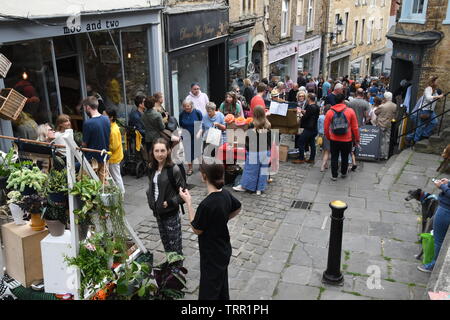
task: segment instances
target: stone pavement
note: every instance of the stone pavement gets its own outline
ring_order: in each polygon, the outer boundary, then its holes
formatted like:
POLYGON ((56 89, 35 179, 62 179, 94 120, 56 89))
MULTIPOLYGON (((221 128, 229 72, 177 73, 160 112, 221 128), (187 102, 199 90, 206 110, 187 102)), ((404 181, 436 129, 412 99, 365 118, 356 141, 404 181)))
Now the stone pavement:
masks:
MULTIPOLYGON (((419 224, 419 207, 417 203, 404 201, 407 191, 420 187, 430 192, 438 192, 432 188, 431 178, 436 176, 435 171, 439 164, 439 156, 405 151, 386 162, 361 162, 356 172, 350 173, 348 177, 334 182, 330 180, 330 172, 320 173, 319 165, 282 163, 279 172, 262 196, 246 193, 234 193, 243 205, 243 211, 229 223, 233 251, 229 271, 230 296, 232 300, 259 299, 319 299, 323 300, 366 299, 422 299, 429 276, 415 269, 419 262, 413 256, 421 250, 418 242, 419 224), (345 215, 341 269, 345 278, 343 286, 332 286, 321 283, 322 273, 326 269, 330 223, 330 200, 344 200, 348 205, 345 215), (290 207, 295 199, 313 203, 310 209, 298 209, 290 207)), ((127 192, 125 198, 127 217, 149 250, 154 253, 156 261, 162 261, 164 257, 163 250, 155 220, 148 207, 145 194, 147 179, 126 176, 125 181, 127 192)), ((188 292, 185 299, 197 299, 199 279, 199 257, 197 237, 191 230, 188 224, 187 216, 183 216, 183 250, 186 257, 185 264, 188 270, 188 292)), ((206 195, 206 190, 197 173, 189 178, 189 183, 196 185, 191 191, 195 208, 206 195)))

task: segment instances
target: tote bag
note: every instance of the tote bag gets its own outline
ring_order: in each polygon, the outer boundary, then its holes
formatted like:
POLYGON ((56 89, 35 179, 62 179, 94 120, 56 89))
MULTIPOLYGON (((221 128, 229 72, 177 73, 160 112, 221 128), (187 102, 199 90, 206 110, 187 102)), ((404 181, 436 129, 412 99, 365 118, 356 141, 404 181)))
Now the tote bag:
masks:
POLYGON ((219 146, 220 144, 222 133, 222 131, 218 129, 212 127, 208 129, 208 131, 206 141, 207 144, 211 144, 215 146, 219 146))

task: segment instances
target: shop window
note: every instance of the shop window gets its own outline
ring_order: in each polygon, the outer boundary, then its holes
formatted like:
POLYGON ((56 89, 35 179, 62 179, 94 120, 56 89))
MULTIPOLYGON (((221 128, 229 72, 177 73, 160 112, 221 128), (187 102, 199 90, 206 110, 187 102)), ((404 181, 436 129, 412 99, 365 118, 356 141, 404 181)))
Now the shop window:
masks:
POLYGON ((401 16, 399 22, 402 23, 410 23, 425 24, 426 20, 426 16, 428 0, 412 0, 410 1, 403 1, 402 3, 401 16))
POLYGON ((248 42, 229 48, 229 86, 228 86, 230 90, 237 85, 243 90, 243 79, 247 77, 246 69, 248 62, 248 58, 247 54, 248 50, 248 42))
POLYGON ((12 121, 14 135, 23 138, 29 138, 29 136, 24 136, 19 132, 24 132, 28 130, 21 127, 34 128, 38 127, 36 125, 48 122, 53 123, 56 117, 59 113, 58 98, 51 54, 51 44, 49 40, 35 40, 9 45, 0 46, 1 52, 13 63, 4 81, 5 87, 14 89, 26 97, 27 101, 23 110, 27 115, 19 118, 17 121, 12 121), (31 118, 31 120, 24 121, 22 120, 31 118))
POLYGON ((121 64, 120 49, 120 41, 119 30, 93 32, 83 35, 82 50, 84 59, 87 91, 88 95, 95 95, 101 100, 105 108, 111 107, 117 109, 119 118, 125 118, 125 100, 123 88, 123 80, 121 64))
POLYGON ((282 81, 285 79, 285 76, 290 76, 291 74, 292 62, 292 57, 288 57, 286 58, 278 61, 271 64, 270 67, 270 76, 271 80, 274 77, 282 81))
POLYGON ((447 6, 447 11, 445 20, 441 23, 445 24, 450 24, 450 0, 449 0, 447 6))

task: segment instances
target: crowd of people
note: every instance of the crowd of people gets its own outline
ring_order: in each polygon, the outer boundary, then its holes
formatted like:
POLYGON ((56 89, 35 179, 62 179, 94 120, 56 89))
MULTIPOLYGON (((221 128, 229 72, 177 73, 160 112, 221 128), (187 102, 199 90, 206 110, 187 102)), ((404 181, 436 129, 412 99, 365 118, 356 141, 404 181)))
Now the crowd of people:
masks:
MULTIPOLYGON (((320 171, 324 171, 331 167, 331 180, 336 181, 340 173, 341 178, 346 178, 349 170, 356 171, 356 155, 360 146, 360 126, 371 125, 379 127, 382 134, 380 155, 383 160, 388 158, 391 121, 396 118, 397 107, 388 86, 388 78, 350 80, 347 76, 336 79, 315 78, 301 73, 295 83, 287 77, 282 81, 269 81, 265 79, 252 83, 248 78, 243 81, 243 93, 238 85, 224 95, 224 100, 218 105, 210 101, 198 83, 192 83, 190 91, 182 102, 182 110, 177 119, 164 108, 164 95, 158 92, 151 96, 135 96, 135 109, 129 115, 129 124, 144 141, 143 150, 148 156, 148 170, 149 186, 146 192, 149 208, 154 214, 165 251, 183 254, 180 206, 187 204, 188 218, 194 233, 199 235, 200 265, 200 299, 229 299, 227 268, 232 254, 227 222, 241 211, 241 203, 224 188, 225 165, 216 163, 208 164, 202 160, 205 150, 211 146, 213 157, 218 147, 229 141, 226 133, 228 116, 238 119, 252 118, 245 137, 245 161, 240 183, 232 188, 237 192, 250 191, 259 196, 266 191, 273 154, 274 137, 268 117, 271 101, 287 103, 297 111, 298 130, 294 140, 299 157, 292 162, 296 164, 315 163, 319 148, 322 152, 320 171), (196 158, 200 163, 200 174, 209 194, 194 211, 185 176, 192 175, 196 158), (184 160, 188 170, 174 156, 176 146, 181 143, 184 150, 184 160), (209 136, 212 131, 218 132, 218 143, 210 144, 209 136), (179 134, 182 129, 188 136, 179 134)), ((103 182, 110 175, 123 194, 125 190, 120 171, 120 164, 124 157, 122 137, 117 121, 117 112, 113 109, 107 109, 100 113, 98 99, 94 96, 88 96, 81 104, 89 118, 84 121, 82 145, 88 148, 111 151, 109 157, 99 153, 85 153, 87 159, 97 163, 99 177, 103 182)), ((39 125, 30 122, 30 118, 24 112, 16 123, 17 130, 27 137, 41 141, 63 143, 63 135, 72 132, 70 116, 62 114, 56 119, 56 132, 50 124, 39 125)), ((425 90, 424 99, 431 102, 438 98, 436 79, 425 90)), ((436 184, 448 198, 448 179, 436 184)), ((447 202, 444 198, 440 214, 448 209, 447 202)), ((425 128, 418 134, 426 136, 429 128, 425 128)), ((432 109, 422 111, 432 116, 432 109)), ((433 266, 423 266, 428 271, 433 266)))

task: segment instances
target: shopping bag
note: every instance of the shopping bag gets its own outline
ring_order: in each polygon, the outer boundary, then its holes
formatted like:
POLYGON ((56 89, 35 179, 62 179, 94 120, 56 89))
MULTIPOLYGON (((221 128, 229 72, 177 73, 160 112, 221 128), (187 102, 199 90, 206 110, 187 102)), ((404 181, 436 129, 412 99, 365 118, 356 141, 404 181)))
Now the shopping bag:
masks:
POLYGON ((433 260, 434 256, 434 238, 432 234, 428 233, 423 233, 419 235, 422 239, 423 255, 423 264, 427 264, 431 262, 433 260))
POLYGON ((215 146, 219 146, 221 141, 222 131, 218 129, 214 128, 209 128, 208 131, 206 141, 207 144, 211 144, 215 146))

